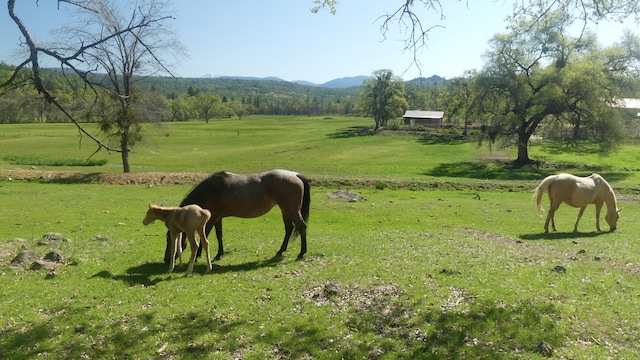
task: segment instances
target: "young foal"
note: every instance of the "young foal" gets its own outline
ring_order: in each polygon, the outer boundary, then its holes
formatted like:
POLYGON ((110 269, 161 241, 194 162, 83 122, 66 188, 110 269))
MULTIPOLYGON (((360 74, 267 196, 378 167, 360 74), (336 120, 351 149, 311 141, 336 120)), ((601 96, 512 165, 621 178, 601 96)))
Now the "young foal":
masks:
POLYGON ((550 220, 551 222, 553 231, 556 231, 554 216, 555 212, 563 202, 571 206, 580 208, 578 216, 574 226, 574 232, 578 231, 578 224, 585 209, 589 204, 595 204, 596 216, 596 227, 597 231, 601 231, 599 223, 600 212, 605 202, 607 206, 607 212, 605 219, 610 227, 610 231, 615 231, 617 227, 617 222, 621 209, 618 209, 615 195, 611 187, 603 177, 597 174, 593 174, 587 177, 579 177, 569 174, 559 174, 546 177, 539 185, 534 192, 538 208, 543 212, 542 200, 542 196, 545 190, 548 191, 548 195, 550 200, 550 207, 544 227, 545 233, 549 232, 548 228, 550 220))
POLYGON ((200 245, 204 248, 207 259, 207 273, 211 270, 212 266, 209 251, 209 243, 205 234, 205 226, 211 217, 210 211, 202 208, 197 205, 189 205, 181 207, 163 207, 154 205, 150 205, 143 223, 145 226, 159 219, 163 221, 169 230, 171 238, 170 251, 172 255, 168 272, 170 273, 174 270, 176 252, 181 261, 182 248, 181 243, 182 233, 185 233, 190 243, 191 251, 191 257, 185 277, 192 273, 198 247, 195 238, 195 231, 200 235, 200 245))

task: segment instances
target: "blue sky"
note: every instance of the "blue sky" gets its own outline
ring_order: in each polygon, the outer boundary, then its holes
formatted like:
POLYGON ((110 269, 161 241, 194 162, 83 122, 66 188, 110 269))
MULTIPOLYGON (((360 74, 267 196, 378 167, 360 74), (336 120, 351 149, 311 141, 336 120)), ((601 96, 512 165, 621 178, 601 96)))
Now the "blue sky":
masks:
MULTIPOLYGON (((448 78, 462 75, 465 70, 480 69, 483 64, 482 54, 487 50, 487 44, 493 35, 505 31, 504 18, 510 13, 512 1, 470 1, 454 2, 445 0, 444 20, 440 20, 439 14, 427 13, 422 22, 440 26, 432 30, 427 47, 417 55, 422 69, 412 65, 413 53, 403 51, 405 34, 399 27, 392 27, 384 40, 380 30, 379 16, 396 10, 404 0, 344 0, 339 2, 335 16, 326 11, 316 14, 310 12, 312 0, 255 0, 233 1, 211 0, 174 0, 172 6, 176 19, 173 24, 179 39, 187 48, 188 57, 172 70, 179 77, 222 76, 276 76, 288 81, 303 80, 321 83, 340 77, 367 75, 378 69, 389 69, 406 80, 419 76, 439 75, 448 78)), ((69 20, 67 11, 57 9, 57 0, 39 0, 39 8, 34 0, 18 0, 15 9, 38 42, 50 40, 49 32, 69 20)), ((20 34, 15 25, 9 18, 5 9, 0 12, 0 61, 16 64, 15 52, 20 34)), ((620 37, 621 26, 601 25, 598 32, 603 45, 609 45, 620 37)), ((419 6, 416 11, 423 12, 419 6)))

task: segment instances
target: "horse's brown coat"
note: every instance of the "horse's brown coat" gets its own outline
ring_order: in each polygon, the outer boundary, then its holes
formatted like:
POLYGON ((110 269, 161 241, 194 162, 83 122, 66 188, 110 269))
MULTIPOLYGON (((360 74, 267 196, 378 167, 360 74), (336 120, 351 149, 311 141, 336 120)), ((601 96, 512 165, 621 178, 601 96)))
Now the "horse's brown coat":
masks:
POLYGON ((534 191, 534 195, 537 205, 541 212, 544 211, 542 203, 542 195, 547 190, 550 201, 550 206, 544 226, 545 233, 548 233, 548 226, 551 221, 553 231, 557 231, 555 226, 554 217, 555 212, 563 202, 571 206, 580 208, 579 214, 574 226, 574 232, 578 231, 578 224, 585 209, 589 204, 595 204, 596 210, 596 230, 601 231, 599 223, 600 211, 605 203, 607 206, 607 213, 605 219, 610 227, 610 231, 616 230, 617 226, 618 215, 621 210, 617 208, 617 204, 615 195, 611 187, 603 177, 597 174, 593 174, 587 177, 579 177, 569 174, 550 175, 544 179, 534 191))
MULTIPOLYGON (((285 228, 285 237, 277 255, 281 255, 287 248, 289 239, 294 232, 300 233, 301 241, 301 250, 297 259, 301 259, 306 252, 306 230, 309 210, 310 196, 309 184, 303 176, 295 172, 286 170, 277 169, 255 174, 241 175, 228 172, 222 172, 214 173, 199 184, 182 201, 181 205, 196 204, 205 209, 211 210, 211 218, 207 224, 205 230, 207 235, 215 225, 218 244, 218 252, 214 259, 219 259, 223 254, 222 231, 222 219, 226 217, 254 218, 264 215, 276 205, 280 207, 285 228)), ((168 262, 168 245, 165 254, 165 262, 168 262)))

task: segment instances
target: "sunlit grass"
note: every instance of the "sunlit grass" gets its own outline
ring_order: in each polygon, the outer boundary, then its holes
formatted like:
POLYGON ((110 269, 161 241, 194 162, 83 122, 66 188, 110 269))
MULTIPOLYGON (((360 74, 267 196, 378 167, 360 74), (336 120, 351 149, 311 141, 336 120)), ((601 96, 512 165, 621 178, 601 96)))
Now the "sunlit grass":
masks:
POLYGON ((425 191, 350 189, 367 200, 349 203, 327 196, 338 189, 314 188, 309 226, 309 251, 304 261, 294 261, 300 241, 292 241, 285 259, 272 262, 284 232, 278 210, 258 219, 225 219, 226 255, 216 263, 212 274, 204 275, 204 265, 199 260, 191 278, 183 278, 185 264, 169 275, 162 261, 165 229, 158 224, 145 227, 141 224, 148 202, 178 203, 189 186, 119 186, 42 184, 4 181, 0 183, 0 227, 3 300, 0 304, 1 351, 7 358, 44 356, 55 357, 169 357, 189 354, 200 357, 243 358, 311 357, 316 358, 387 356, 395 358, 457 358, 462 357, 543 358, 537 351, 538 342, 545 341, 562 357, 634 356, 638 346, 630 338, 637 336, 637 280, 635 276, 640 250, 634 235, 640 230, 632 216, 640 210, 637 203, 624 203, 625 214, 616 233, 595 233, 592 207, 584 213, 580 235, 571 233, 577 210, 563 206, 557 213, 558 235, 541 236, 543 223, 528 192, 425 191), (43 253, 57 247, 76 264, 59 266, 53 279, 47 279, 47 270, 27 271, 10 268, 9 259, 24 247, 43 253), (36 245, 43 233, 57 231, 71 239, 68 243, 36 245), (553 272, 555 266, 564 266, 566 273, 553 272), (91 240, 101 234, 109 240, 91 240), (21 312, 12 310, 19 302, 21 312))

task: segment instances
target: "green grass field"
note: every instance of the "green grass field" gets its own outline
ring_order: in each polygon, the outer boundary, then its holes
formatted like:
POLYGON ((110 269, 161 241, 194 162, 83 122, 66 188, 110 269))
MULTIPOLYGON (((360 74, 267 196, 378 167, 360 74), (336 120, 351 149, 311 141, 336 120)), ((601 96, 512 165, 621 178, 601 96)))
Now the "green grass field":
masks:
MULTIPOLYGON (((149 129, 153 137, 130 157, 135 172, 211 172, 224 169, 240 173, 279 167, 300 171, 313 181, 307 251, 304 261, 295 261, 300 241, 292 241, 284 259, 273 259, 284 234, 279 210, 257 219, 225 219, 225 255, 206 276, 202 260, 197 261, 193 276, 184 278, 185 263, 169 275, 163 262, 165 229, 159 222, 146 227, 141 224, 148 202, 175 206, 190 189, 190 185, 113 185, 0 180, 0 359, 54 358, 181 359, 186 358, 241 359, 441 359, 445 358, 542 359, 541 341, 553 348, 552 358, 593 359, 612 358, 629 359, 638 357, 640 262, 637 185, 636 147, 628 144, 610 157, 559 153, 555 144, 532 145, 532 156, 551 164, 540 168, 510 169, 492 161, 513 156, 509 151, 492 152, 470 143, 444 143, 409 134, 366 135, 351 127, 369 125, 370 120, 358 118, 255 118, 169 125, 149 129), (557 234, 542 234, 544 219, 538 213, 530 192, 542 176, 566 169, 582 175, 598 170, 620 194, 621 217, 616 233, 595 233, 593 206, 586 209, 577 234, 571 232, 578 210, 563 205, 556 214, 557 234), (66 258, 52 270, 26 270, 10 265, 11 259, 25 248, 43 254, 58 248, 66 258), (437 183, 441 190, 411 190, 412 186, 383 186, 402 181, 408 184, 437 183), (350 202, 333 197, 340 190, 363 196, 363 200, 350 202), (56 231, 70 240, 42 242, 42 235, 56 231), (362 179, 372 180, 373 186, 360 187, 362 179)), ((86 159, 96 148, 85 137, 79 149, 77 133, 69 124, 1 126, 0 153, 26 157, 86 159)), ((94 158, 106 158, 109 164, 95 167, 35 166, 39 169, 120 173, 119 155, 100 153, 94 158)), ((31 168, 0 159, 0 169, 31 168)))

